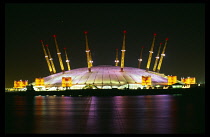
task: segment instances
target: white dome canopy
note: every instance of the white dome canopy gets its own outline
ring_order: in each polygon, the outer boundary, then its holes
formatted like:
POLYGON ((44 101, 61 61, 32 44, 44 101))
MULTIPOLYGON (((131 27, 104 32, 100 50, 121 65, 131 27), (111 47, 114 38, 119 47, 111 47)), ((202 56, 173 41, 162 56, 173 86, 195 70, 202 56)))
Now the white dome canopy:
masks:
POLYGON ((136 68, 130 67, 124 67, 124 71, 120 73, 120 67, 118 66, 102 65, 98 66, 94 66, 91 68, 91 72, 88 72, 88 71, 87 67, 74 69, 67 71, 58 73, 45 77, 44 78, 45 87, 61 87, 62 83, 62 77, 71 77, 72 79, 72 89, 80 89, 86 85, 90 84, 94 85, 99 88, 124 88, 127 84, 131 87, 135 85, 135 88, 140 87, 142 82, 142 76, 151 76, 152 85, 167 85, 168 79, 167 81, 167 76, 166 76, 162 74, 150 71, 147 72, 143 69, 136 68))

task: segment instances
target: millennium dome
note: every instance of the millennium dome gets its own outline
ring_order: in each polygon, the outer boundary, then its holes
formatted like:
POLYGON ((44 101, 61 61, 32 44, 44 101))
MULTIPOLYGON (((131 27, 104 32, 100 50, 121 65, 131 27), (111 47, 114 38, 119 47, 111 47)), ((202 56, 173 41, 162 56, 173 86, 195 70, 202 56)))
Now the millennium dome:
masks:
POLYGON ((58 58, 61 69, 61 72, 57 73, 49 50, 48 45, 45 45, 43 40, 40 40, 44 53, 44 57, 45 57, 50 74, 49 76, 40 78, 35 78, 35 82, 28 85, 28 80, 22 81, 14 81, 14 89, 18 89, 23 90, 27 88, 28 91, 33 89, 37 91, 52 90, 82 89, 130 89, 157 88, 167 88, 171 85, 179 86, 185 84, 195 84, 195 77, 181 78, 181 81, 177 80, 177 76, 167 76, 161 73, 159 73, 165 53, 168 38, 165 39, 165 44, 160 55, 160 51, 162 43, 160 44, 154 64, 153 71, 149 71, 151 64, 153 51, 155 43, 156 33, 153 34, 153 39, 146 67, 146 69, 140 69, 140 65, 142 61, 142 52, 144 47, 142 45, 138 66, 138 68, 129 67, 125 67, 125 50, 126 52, 125 43, 126 32, 124 29, 123 34, 123 41, 121 53, 121 60, 118 59, 118 49, 116 49, 116 53, 115 66, 105 65, 93 66, 93 62, 90 49, 88 44, 87 31, 84 31, 85 37, 85 51, 87 58, 87 67, 74 69, 70 69, 70 61, 67 55, 66 48, 64 48, 66 60, 67 67, 67 71, 65 71, 60 50, 56 39, 56 35, 53 35, 55 43, 58 58), (117 65, 120 61, 120 66, 117 65))
MULTIPOLYGON (((115 88, 122 89, 126 88, 133 89, 143 88, 142 81, 142 76, 151 76, 151 86, 164 85, 168 85, 168 81, 167 77, 163 74, 155 72, 149 71, 147 72, 143 69, 136 68, 130 67, 124 67, 124 71, 122 72, 120 71, 120 67, 118 66, 105 65, 101 65, 99 66, 94 66, 91 68, 91 72, 88 72, 87 67, 74 69, 67 71, 54 74, 48 76, 43 78, 44 80, 46 90, 47 89, 52 90, 55 88, 60 89, 64 88, 62 86, 62 77, 71 77, 72 81, 72 86, 69 88, 74 89, 83 89, 85 86, 90 85, 94 85, 94 88, 103 89, 110 89, 115 88)), ((35 85, 35 82, 31 84, 35 85)))

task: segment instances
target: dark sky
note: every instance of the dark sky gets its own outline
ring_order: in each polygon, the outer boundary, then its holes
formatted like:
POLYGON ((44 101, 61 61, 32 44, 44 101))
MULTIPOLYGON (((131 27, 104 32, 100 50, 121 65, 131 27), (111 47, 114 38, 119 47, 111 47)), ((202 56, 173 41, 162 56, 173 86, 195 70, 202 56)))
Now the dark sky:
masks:
MULTIPOLYGON (((146 69, 147 60, 153 37, 153 33, 157 33, 152 61, 149 69, 152 70, 159 45, 160 42, 165 42, 165 38, 169 38, 165 54, 160 72, 166 75, 177 75, 179 80, 183 77, 195 77, 198 83, 205 81, 205 3, 132 3, 124 4, 120 3, 100 4, 53 3, 31 3, 23 4, 7 3, 5 6, 5 87, 13 87, 14 80, 28 80, 30 84, 38 77, 45 77, 49 75, 49 72, 40 41, 43 40, 45 44, 49 44, 49 48, 53 57, 57 72, 61 71, 59 64, 54 42, 52 35, 56 34, 58 43, 61 53, 65 69, 67 70, 63 48, 66 47, 70 61, 71 69, 74 69, 87 66, 85 48, 85 42, 84 31, 88 31, 89 47, 92 51, 93 65, 114 65, 115 55, 115 48, 122 49, 123 30, 127 30, 126 40, 125 67, 137 67, 140 54, 141 47, 144 46, 143 59, 141 66, 142 69, 146 69)), ((120 52, 119 58, 122 56, 120 52)))

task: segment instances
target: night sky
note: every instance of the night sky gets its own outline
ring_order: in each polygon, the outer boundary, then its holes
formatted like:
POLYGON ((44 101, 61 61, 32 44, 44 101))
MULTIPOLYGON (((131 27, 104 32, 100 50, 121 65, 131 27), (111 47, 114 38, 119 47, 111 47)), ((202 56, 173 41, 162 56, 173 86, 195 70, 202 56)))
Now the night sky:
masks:
MULTIPOLYGON (((57 72, 61 72, 54 41, 52 35, 56 34, 58 43, 61 53, 65 69, 67 71, 67 66, 65 60, 65 56, 63 48, 66 47, 68 56, 70 60, 71 69, 83 67, 87 67, 85 48, 85 42, 84 31, 88 31, 89 48, 91 49, 93 61, 93 66, 102 65, 115 65, 115 48, 122 49, 123 30, 127 30, 126 38, 125 67, 138 67, 138 59, 140 55, 141 47, 144 46, 143 57, 143 61, 141 65, 141 69, 146 69, 147 61, 153 38, 153 33, 157 33, 151 65, 149 70, 153 69, 155 58, 160 42, 165 43, 165 38, 169 38, 165 54, 160 72, 166 75, 176 75, 180 81, 182 77, 196 77, 197 83, 205 83, 205 4, 201 3, 121 3, 99 4, 53 3, 26 3, 7 3, 5 6, 5 87, 13 87, 14 80, 27 80, 31 83, 34 82, 35 78, 48 76, 50 74, 48 68, 40 41, 43 40, 44 44, 48 44, 57 72)), ((121 52, 119 52, 119 60, 121 56, 121 52)))

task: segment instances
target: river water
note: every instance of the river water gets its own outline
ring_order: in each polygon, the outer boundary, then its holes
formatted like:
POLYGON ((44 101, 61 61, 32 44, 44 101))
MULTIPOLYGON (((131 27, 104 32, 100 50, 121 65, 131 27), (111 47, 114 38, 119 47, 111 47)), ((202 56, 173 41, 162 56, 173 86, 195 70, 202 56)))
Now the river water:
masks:
POLYGON ((131 96, 118 96, 98 97, 94 96, 90 97, 54 96, 13 96, 5 98, 5 132, 8 134, 12 133, 19 134, 17 133, 30 134, 203 134, 205 131, 205 113, 204 98, 193 96, 184 96, 180 94, 176 94, 174 95, 153 95, 131 96))

